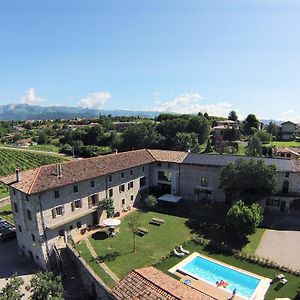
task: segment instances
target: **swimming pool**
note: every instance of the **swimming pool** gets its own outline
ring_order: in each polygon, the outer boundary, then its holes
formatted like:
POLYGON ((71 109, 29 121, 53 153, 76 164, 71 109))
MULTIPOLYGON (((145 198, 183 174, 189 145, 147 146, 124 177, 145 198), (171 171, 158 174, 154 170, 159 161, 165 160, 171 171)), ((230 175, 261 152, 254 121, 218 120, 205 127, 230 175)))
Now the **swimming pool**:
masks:
POLYGON ((181 266, 180 270, 196 278, 204 280, 216 286, 216 282, 222 280, 228 283, 226 290, 232 293, 235 288, 238 295, 247 299, 251 298, 251 297, 258 286, 261 280, 258 278, 239 271, 233 268, 228 267, 224 265, 197 255, 192 260, 181 266))

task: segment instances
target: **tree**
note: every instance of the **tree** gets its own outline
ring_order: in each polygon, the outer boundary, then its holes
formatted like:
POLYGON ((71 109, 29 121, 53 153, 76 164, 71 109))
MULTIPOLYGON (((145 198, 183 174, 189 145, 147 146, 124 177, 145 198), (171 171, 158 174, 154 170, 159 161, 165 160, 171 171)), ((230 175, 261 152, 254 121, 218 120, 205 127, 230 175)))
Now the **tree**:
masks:
POLYGON ((241 200, 234 203, 229 210, 226 217, 226 223, 234 232, 244 236, 251 234, 255 232, 257 227, 262 223, 263 219, 263 211, 262 207, 258 204, 254 203, 249 206, 245 205, 245 203, 241 200))
POLYGON ((222 153, 227 152, 228 148, 228 142, 224 141, 223 137, 219 135, 215 135, 213 138, 213 142, 216 152, 220 153, 218 154, 224 154, 222 153))
POLYGON ((262 156, 262 144, 259 138, 258 137, 254 137, 250 139, 246 148, 246 155, 251 156, 262 156))
POLYGON ((185 151, 190 151, 196 153, 200 152, 199 151, 198 135, 195 133, 180 132, 176 134, 175 139, 173 150, 185 151))
POLYGON ((233 121, 236 122, 238 121, 238 117, 236 112, 234 111, 230 111, 229 116, 228 114, 228 119, 233 121))
POLYGON ((254 135, 254 137, 259 138, 259 139, 262 143, 266 143, 267 144, 271 142, 272 140, 272 135, 266 131, 262 130, 258 130, 254 135))
POLYGON ((254 114, 249 114, 245 120, 244 123, 244 133, 249 135, 253 135, 255 132, 255 131, 259 129, 259 122, 254 114))
POLYGON ((210 131, 210 123, 208 119, 204 116, 192 116, 194 117, 190 117, 187 124, 186 131, 192 133, 196 133, 198 136, 198 140, 200 144, 201 144, 205 143, 208 139, 210 131))
POLYGON ((210 139, 208 139, 206 147, 204 152, 207 153, 213 152, 213 151, 210 139))
POLYGON ((63 300, 63 287, 61 281, 61 277, 59 276, 55 277, 52 272, 39 272, 33 276, 30 282, 30 290, 32 294, 30 299, 33 300, 48 300, 52 299, 59 300, 63 300))
POLYGON ((229 128, 225 129, 223 136, 224 140, 229 141, 239 141, 241 138, 241 134, 239 130, 234 128, 229 128))
POLYGON ((48 140, 48 138, 45 131, 43 130, 42 129, 39 133, 38 142, 38 144, 46 144, 48 140))
POLYGON ((158 202, 156 197, 153 195, 148 195, 144 200, 144 206, 148 209, 154 208, 157 204, 157 202, 158 202))
POLYGON ((100 203, 100 207, 104 210, 106 211, 108 217, 110 217, 114 216, 114 202, 112 198, 107 198, 103 200, 100 203))
POLYGON ((271 121, 271 123, 270 121, 266 128, 267 132, 273 136, 271 137, 277 137, 279 129, 279 126, 275 123, 271 121))
POLYGON ((222 168, 220 178, 221 182, 221 186, 224 190, 230 194, 236 199, 242 199, 250 203, 255 200, 259 200, 266 196, 276 193, 278 190, 279 183, 275 165, 267 165, 264 161, 260 160, 248 159, 240 159, 232 163, 231 163, 222 168))
POLYGON ((0 292, 0 300, 20 300, 22 297, 20 290, 20 288, 24 282, 23 279, 14 275, 9 280, 0 292))
POLYGON ((136 235, 140 226, 141 220, 140 222, 141 214, 137 212, 133 213, 132 213, 127 217, 126 222, 127 220, 127 224, 133 235, 133 252, 136 252, 136 235))

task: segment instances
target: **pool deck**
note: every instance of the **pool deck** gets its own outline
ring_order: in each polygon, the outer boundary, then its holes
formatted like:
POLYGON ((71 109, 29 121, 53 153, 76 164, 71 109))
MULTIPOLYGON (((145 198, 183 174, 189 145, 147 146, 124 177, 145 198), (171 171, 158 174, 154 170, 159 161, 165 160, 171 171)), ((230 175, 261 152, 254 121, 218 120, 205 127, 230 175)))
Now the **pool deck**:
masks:
MULTIPOLYGON (((187 279, 190 279, 191 283, 189 285, 194 288, 208 295, 220 300, 227 300, 231 298, 232 294, 229 290, 226 290, 226 288, 214 286, 214 285, 205 281, 191 276, 180 270, 181 268, 196 257, 199 256, 219 264, 223 265, 227 267, 249 275, 256 278, 260 279, 261 281, 254 292, 254 294, 248 299, 255 300, 263 300, 266 293, 270 285, 271 279, 259 276, 259 275, 246 271, 216 260, 198 253, 194 252, 168 271, 180 277, 182 282, 187 279)), ((246 298, 240 296, 236 294, 233 300, 245 300, 246 298)))

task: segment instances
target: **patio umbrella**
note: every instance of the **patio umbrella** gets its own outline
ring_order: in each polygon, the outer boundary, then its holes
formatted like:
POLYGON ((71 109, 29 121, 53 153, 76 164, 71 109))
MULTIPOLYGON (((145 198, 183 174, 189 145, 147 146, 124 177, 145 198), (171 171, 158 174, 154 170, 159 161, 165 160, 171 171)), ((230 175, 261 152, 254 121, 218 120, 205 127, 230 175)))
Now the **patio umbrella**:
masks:
POLYGON ((109 218, 103 221, 104 226, 105 225, 111 227, 115 227, 121 224, 121 221, 119 219, 115 219, 109 218))

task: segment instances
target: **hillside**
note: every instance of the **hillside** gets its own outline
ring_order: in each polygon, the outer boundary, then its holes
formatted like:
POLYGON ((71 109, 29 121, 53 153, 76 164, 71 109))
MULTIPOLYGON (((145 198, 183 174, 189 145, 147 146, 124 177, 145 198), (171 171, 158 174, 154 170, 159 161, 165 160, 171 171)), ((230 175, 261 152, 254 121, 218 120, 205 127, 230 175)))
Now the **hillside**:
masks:
POLYGON ((106 110, 88 109, 81 107, 54 106, 49 106, 45 107, 36 105, 18 104, 9 104, 5 105, 0 105, 0 120, 6 121, 9 120, 34 120, 57 119, 89 118, 97 117, 101 114, 106 115, 110 114, 113 116, 133 116, 148 117, 152 118, 160 114, 157 112, 143 111, 121 110, 106 110))

